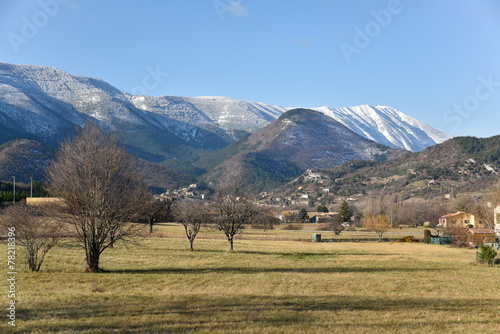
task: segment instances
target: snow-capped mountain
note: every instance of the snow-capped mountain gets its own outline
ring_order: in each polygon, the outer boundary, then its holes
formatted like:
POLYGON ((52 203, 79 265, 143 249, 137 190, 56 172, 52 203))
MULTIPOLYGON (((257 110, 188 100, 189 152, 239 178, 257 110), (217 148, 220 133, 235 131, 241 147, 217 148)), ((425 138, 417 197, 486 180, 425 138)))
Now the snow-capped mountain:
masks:
POLYGON ((359 135, 390 147, 401 148, 412 151, 420 151, 428 147, 445 141, 452 138, 452 136, 439 131, 420 121, 405 114, 397 109, 387 106, 378 106, 376 107, 365 105, 353 107, 347 107, 336 109, 329 107, 311 108, 325 114, 333 118, 359 135))
POLYGON ((96 119, 114 129, 122 123, 153 127, 158 130, 171 132, 182 140, 196 144, 207 144, 206 139, 212 139, 203 132, 208 131, 220 137, 227 143, 234 141, 245 135, 256 131, 272 121, 285 111, 284 108, 270 106, 266 104, 215 97, 188 98, 172 96, 153 97, 149 96, 134 96, 121 91, 101 80, 87 77, 73 76, 59 69, 41 66, 15 65, 0 63, 0 120, 5 120, 3 126, 15 127, 46 140, 55 136, 63 128, 73 129, 75 124, 81 126, 88 117, 96 119))
POLYGON ((234 100, 226 97, 214 96, 190 97, 166 96, 155 97, 147 96, 131 96, 130 101, 140 110, 166 116, 177 121, 184 122, 216 132, 221 130, 233 140, 239 139, 245 135, 250 133, 254 133, 280 116, 286 110, 281 107, 271 106, 267 104, 240 100, 234 100))
MULTIPOLYGON (((17 138, 25 138, 39 141, 54 147, 88 119, 95 119, 116 133, 133 154, 151 161, 162 162, 169 166, 180 169, 205 156, 211 151, 219 150, 251 133, 256 132, 279 117, 288 109, 262 103, 210 96, 194 97, 130 95, 99 79, 72 75, 59 69, 50 67, 0 63, 0 143, 17 138)), ((451 137, 390 107, 377 107, 361 106, 357 107, 335 109, 327 107, 315 108, 338 121, 348 128, 364 137, 389 146, 417 151, 451 137)), ((200 171, 191 171, 193 175, 200 171)))

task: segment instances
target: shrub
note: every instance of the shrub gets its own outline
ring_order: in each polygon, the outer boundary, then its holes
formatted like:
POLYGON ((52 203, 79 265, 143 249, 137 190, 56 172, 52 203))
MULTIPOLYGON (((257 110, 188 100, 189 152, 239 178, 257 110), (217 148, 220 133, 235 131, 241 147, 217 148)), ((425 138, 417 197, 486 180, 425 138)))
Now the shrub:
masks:
POLYGON ((484 245, 480 245, 479 258, 486 263, 491 266, 493 266, 495 262, 495 258, 497 255, 497 253, 493 247, 484 245))
POLYGON ((450 231, 444 232, 454 238, 453 244, 451 245, 462 248, 463 247, 470 247, 469 243, 467 241, 467 232, 468 228, 462 227, 457 227, 459 226, 451 228, 448 230, 450 231))
POLYGON ((418 242, 420 241, 413 236, 406 236, 402 238, 398 241, 403 242, 418 242))
POLYGON ((294 223, 290 223, 286 225, 283 228, 283 230, 301 230, 302 228, 302 224, 294 223))

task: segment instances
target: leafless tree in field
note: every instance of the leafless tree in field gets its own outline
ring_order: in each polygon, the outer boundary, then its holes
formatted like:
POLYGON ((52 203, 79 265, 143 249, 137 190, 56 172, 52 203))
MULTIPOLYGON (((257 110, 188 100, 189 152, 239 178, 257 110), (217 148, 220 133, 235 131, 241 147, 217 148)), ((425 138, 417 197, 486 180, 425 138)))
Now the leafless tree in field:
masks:
POLYGON ((8 229, 13 232, 17 242, 25 248, 26 252, 26 260, 31 271, 39 271, 41 266, 48 251, 59 243, 62 237, 61 226, 55 221, 49 217, 45 217, 37 208, 25 205, 16 205, 5 208, 0 217, 1 222, 3 227, 8 229))
POLYGON ((147 187, 143 183, 138 172, 135 167, 133 158, 118 143, 117 138, 100 129, 97 124, 89 122, 85 126, 73 139, 69 139, 61 145, 55 160, 49 166, 47 174, 50 194, 63 200, 59 217, 62 217, 75 228, 79 244, 85 251, 87 271, 94 272, 99 271, 99 262, 100 256, 108 247, 112 247, 116 242, 130 240, 129 237, 137 235, 141 225, 130 223, 131 219, 139 216, 148 197, 147 187))
POLYGON ((344 226, 342 225, 344 222, 341 217, 340 215, 335 215, 332 217, 327 218, 327 225, 328 229, 333 231, 335 234, 336 235, 340 235, 340 233, 344 230, 344 226))
POLYGON ((389 218, 386 214, 380 213, 382 214, 374 214, 370 213, 364 219, 364 221, 363 226, 369 230, 375 232, 381 241, 383 241, 383 234, 388 231, 389 227, 390 227, 389 218))
POLYGON ((483 200, 476 204, 476 206, 473 211, 475 215, 477 215, 479 219, 486 227, 486 228, 493 229, 495 224, 494 209, 496 206, 500 205, 500 189, 498 186, 493 192, 485 196, 484 196, 483 200))
POLYGON ((244 228, 244 225, 251 224, 254 217, 257 211, 253 204, 242 197, 242 195, 237 187, 232 187, 219 190, 216 192, 215 207, 217 211, 216 223, 219 230, 224 232, 227 238, 229 245, 229 251, 233 251, 233 244, 234 236, 244 228))
POLYGON ((193 244, 195 239, 201 228, 205 224, 210 223, 213 218, 209 211, 209 208, 204 203, 200 202, 185 202, 180 207, 178 211, 179 215, 178 219, 184 227, 185 229, 186 236, 189 242, 191 251, 194 251, 193 244))
POLYGON ((280 222, 279 218, 274 217, 273 212, 270 208, 266 207, 262 207, 256 208, 254 206, 255 212, 252 221, 253 228, 260 228, 265 231, 274 229, 274 225, 278 225, 280 222))
POLYGON ((145 203, 143 216, 147 220, 149 227, 149 233, 152 234, 154 224, 161 222, 165 222, 172 221, 174 215, 176 200, 176 198, 164 198, 156 199, 153 194, 150 194, 149 200, 145 203))

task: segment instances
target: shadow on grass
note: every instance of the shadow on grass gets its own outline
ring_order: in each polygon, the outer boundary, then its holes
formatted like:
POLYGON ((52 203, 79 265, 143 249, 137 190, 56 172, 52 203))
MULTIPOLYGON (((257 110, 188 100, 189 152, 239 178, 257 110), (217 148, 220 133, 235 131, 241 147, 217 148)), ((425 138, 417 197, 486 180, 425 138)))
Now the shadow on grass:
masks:
POLYGON ((179 250, 178 248, 169 248, 169 250, 174 251, 185 251, 194 255, 198 253, 202 253, 237 254, 260 255, 271 256, 279 256, 283 257, 299 255, 297 256, 313 256, 324 257, 349 256, 389 256, 400 255, 395 253, 382 253, 354 251, 351 252, 347 251, 342 251, 322 253, 304 252, 306 253, 283 252, 263 251, 237 250, 230 252, 225 249, 196 249, 196 243, 195 246, 195 251, 192 251, 187 248, 183 250, 179 250))
POLYGON ((429 268, 424 269, 407 267, 385 268, 340 267, 322 268, 324 267, 280 268, 273 267, 271 268, 259 268, 237 267, 202 267, 200 268, 157 268, 135 269, 127 269, 103 270, 104 273, 117 274, 191 274, 216 273, 246 273, 250 274, 265 273, 356 273, 399 272, 422 272, 439 271, 439 269, 429 268))
POLYGON ((459 324, 455 320, 457 315, 474 312, 479 304, 483 310, 497 310, 499 298, 479 299, 441 298, 432 296, 415 298, 384 299, 346 295, 313 296, 293 295, 282 296, 268 295, 261 296, 247 295, 239 296, 223 295, 177 295, 157 297, 151 295, 121 295, 110 298, 103 295, 83 297, 73 300, 58 300, 56 305, 47 302, 31 304, 29 308, 20 309, 20 326, 16 329, 16 333, 47 332, 97 332, 101 333, 124 332, 128 333, 165 332, 239 332, 245 329, 256 332, 281 330, 288 332, 295 332, 305 326, 312 326, 323 331, 331 327, 336 321, 337 330, 345 329, 364 332, 368 329, 379 331, 395 328, 395 323, 412 329, 417 321, 429 328, 451 328, 458 329, 464 326, 482 324, 495 327, 494 319, 468 320, 464 318, 459 324), (362 311, 377 312, 385 315, 390 312, 394 317, 379 317, 375 314, 370 319, 358 320, 362 311), (441 311, 447 316, 429 321, 421 314, 434 314, 441 311), (344 319, 335 319, 338 311, 343 311, 344 319), (331 317, 324 317, 324 312, 331 312, 331 317))

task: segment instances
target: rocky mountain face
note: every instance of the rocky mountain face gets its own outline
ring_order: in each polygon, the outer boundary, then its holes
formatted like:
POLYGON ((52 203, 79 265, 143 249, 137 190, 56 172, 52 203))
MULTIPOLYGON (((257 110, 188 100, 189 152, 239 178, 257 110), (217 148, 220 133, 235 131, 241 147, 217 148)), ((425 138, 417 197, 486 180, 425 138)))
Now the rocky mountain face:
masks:
POLYGON ((327 107, 313 108, 333 118, 350 129, 363 137, 394 148, 402 148, 414 152, 421 151, 427 147, 440 143, 452 138, 452 136, 439 131, 420 121, 405 114, 394 108, 386 106, 379 106, 375 107, 366 105, 341 108, 337 109, 327 107))
MULTIPOLYGON (((19 138, 33 140, 54 148, 88 120, 95 120, 118 136, 129 152, 140 158, 160 164, 195 177, 207 172, 227 158, 232 157, 241 143, 235 143, 240 139, 257 132, 280 117, 287 109, 262 103, 210 96, 192 97, 132 95, 122 91, 99 79, 72 75, 58 69, 50 67, 0 63, 0 144, 19 138)), ((328 117, 325 124, 337 124, 330 121, 336 120, 345 126, 338 132, 347 132, 347 128, 364 138, 392 147, 397 147, 415 151, 445 140, 450 137, 390 107, 362 106, 358 107, 334 109, 327 107, 315 108, 328 117)), ((365 151, 333 141, 339 135, 327 132, 318 133, 319 127, 304 129, 314 135, 294 134, 272 149, 290 157, 289 161, 272 159, 266 161, 271 165, 279 161, 285 169, 293 170, 293 174, 304 168, 319 168, 340 164, 353 158, 372 158, 377 155, 376 150, 365 151), (313 140, 335 148, 325 150, 309 158, 303 158, 301 150, 310 151, 306 148, 313 140), (311 136, 310 141, 303 142, 301 136, 311 136), (329 154, 335 151, 343 154, 329 154)), ((259 146, 259 162, 267 150, 259 146)), ((294 127, 280 122, 282 127, 294 127)), ((261 138, 262 143, 270 139, 261 138)))
POLYGON ((250 184, 254 191, 270 189, 299 176, 307 169, 328 169, 353 160, 385 160, 399 156, 406 151, 399 149, 393 149, 362 137, 328 116, 316 111, 305 109, 293 109, 285 113, 276 120, 257 132, 198 162, 198 166, 212 171, 206 175, 206 179, 209 184, 227 185, 236 181, 250 184), (220 163, 219 165, 213 169, 211 168, 220 163))
POLYGON ((187 98, 171 96, 154 97, 146 96, 134 96, 121 91, 101 80, 87 77, 73 76, 59 69, 41 66, 15 65, 0 63, 0 138, 2 142, 18 138, 26 138, 33 139, 54 147, 88 119, 94 119, 117 134, 132 154, 151 161, 162 162, 177 167, 185 163, 189 164, 210 152, 221 148, 249 133, 257 130, 275 119, 283 112, 283 108, 270 106, 265 104, 234 100, 218 97, 187 98))

